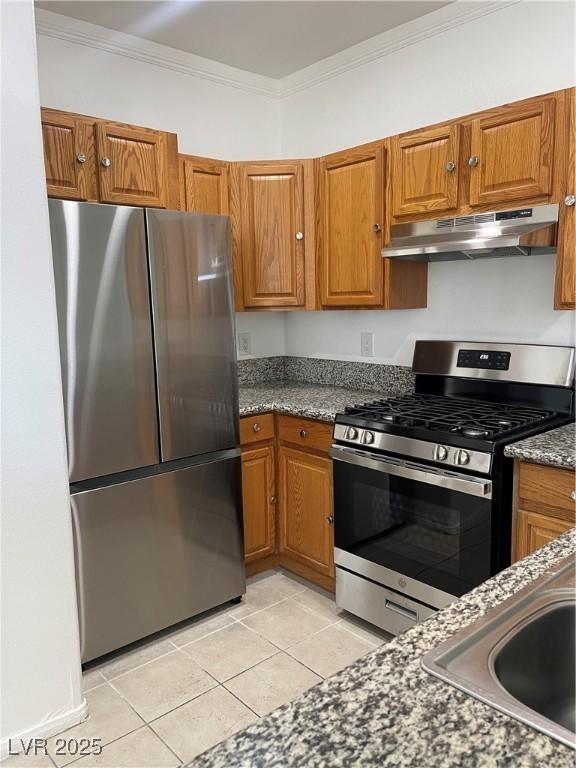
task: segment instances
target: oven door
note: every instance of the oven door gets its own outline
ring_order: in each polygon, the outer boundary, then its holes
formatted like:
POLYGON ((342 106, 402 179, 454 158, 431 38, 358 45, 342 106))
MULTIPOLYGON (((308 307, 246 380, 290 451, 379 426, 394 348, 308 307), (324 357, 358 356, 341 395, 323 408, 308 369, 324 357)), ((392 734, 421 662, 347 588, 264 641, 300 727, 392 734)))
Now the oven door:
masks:
POLYGON ((491 576, 491 541, 492 483, 490 479, 470 476, 334 445, 330 453, 334 461, 335 565, 413 597, 436 608, 441 608, 491 576))

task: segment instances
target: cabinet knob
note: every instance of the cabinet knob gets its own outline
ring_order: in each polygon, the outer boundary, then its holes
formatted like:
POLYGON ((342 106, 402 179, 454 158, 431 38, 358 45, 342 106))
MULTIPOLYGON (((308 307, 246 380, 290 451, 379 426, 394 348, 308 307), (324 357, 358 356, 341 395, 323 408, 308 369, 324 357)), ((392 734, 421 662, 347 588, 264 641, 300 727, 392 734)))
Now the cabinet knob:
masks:
POLYGON ((300 231, 297 231, 295 235, 296 240, 299 241, 303 240, 304 236, 304 233, 300 231))
POLYGON ((86 162, 87 158, 85 154, 83 153, 78 153, 76 157, 78 163, 82 164, 86 162))
POLYGON ((111 160, 107 157, 102 157, 101 161, 101 165, 106 168, 110 167, 111 164, 111 160))
POLYGON ((475 167, 479 165, 480 160, 478 156, 471 156, 468 161, 468 165, 471 167, 475 167))
POLYGON ((576 195, 574 194, 570 194, 565 196, 564 200, 564 204, 569 207, 575 206, 576 202, 576 195))
POLYGON ((306 438, 308 433, 303 429, 301 430, 300 430, 299 434, 301 438, 306 438))
POLYGON ((254 423, 252 428, 255 433, 259 433, 261 430, 261 425, 257 422, 255 423, 254 423))
POLYGON ((330 515, 326 517, 326 520, 328 524, 333 524, 334 520, 334 519, 333 515, 330 515))
POLYGON ((272 504, 276 504, 278 501, 278 497, 276 496, 271 496, 270 499, 270 503, 272 504))
POLYGON ((446 171, 451 172, 452 172, 455 170, 456 166, 454 162, 453 161, 449 161, 446 165, 446 171))
POLYGON ((573 492, 572 490, 571 496, 572 500, 576 501, 576 490, 574 490, 573 492))
POLYGON ((379 224, 374 224, 372 227, 372 231, 375 233, 379 233, 381 230, 381 225, 379 224))

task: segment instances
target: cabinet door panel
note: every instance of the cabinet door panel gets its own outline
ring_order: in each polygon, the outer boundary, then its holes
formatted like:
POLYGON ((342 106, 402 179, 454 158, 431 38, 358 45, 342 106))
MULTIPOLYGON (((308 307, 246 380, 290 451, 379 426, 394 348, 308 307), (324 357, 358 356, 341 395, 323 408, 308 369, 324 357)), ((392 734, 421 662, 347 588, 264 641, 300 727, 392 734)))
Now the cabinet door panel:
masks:
POLYGON ((275 482, 274 449, 270 446, 246 450, 242 451, 242 480, 244 531, 244 549, 246 562, 250 562, 275 553, 275 482))
POLYGON ((576 309, 576 203, 569 204, 576 194, 576 88, 569 93, 568 116, 568 149, 565 160, 564 180, 562 186, 559 216, 555 303, 555 309, 576 309))
POLYGON ((321 301, 324 306, 382 306, 383 300, 382 230, 384 223, 383 199, 384 187, 384 150, 381 144, 369 148, 361 147, 324 158, 320 161, 321 229, 320 249, 321 253, 320 268, 321 301))
POLYGON ((96 187, 93 127, 87 122, 58 111, 42 109, 42 127, 46 176, 48 196, 76 200, 90 200, 96 198, 96 187))
POLYGON ((166 207, 168 194, 168 164, 166 135, 162 132, 112 123, 97 123, 97 132, 99 158, 98 165, 101 200, 104 202, 156 207, 166 207), (104 164, 108 158, 109 164, 104 164))
POLYGON ((302 165, 275 164, 261 165, 243 165, 240 169, 241 240, 241 256, 243 276, 244 304, 245 308, 254 307, 298 306, 305 304, 304 238, 297 239, 297 233, 304 233, 304 186, 302 165))
POLYGON ((552 190, 552 179, 554 132, 554 99, 547 99, 537 103, 504 109, 500 112, 473 120, 471 126, 471 157, 477 160, 477 164, 472 167, 470 177, 470 205, 497 204, 549 195, 552 190))
POLYGON ((191 156, 180 155, 181 205, 183 210, 192 212, 223 215, 227 215, 229 210, 228 199, 228 163, 191 156))
POLYGON ((558 519, 525 510, 519 509, 517 515, 516 545, 515 560, 520 560, 556 538, 574 526, 573 522, 558 519))
POLYGON ((457 206, 458 190, 458 169, 460 126, 456 124, 421 131, 412 134, 394 137, 391 141, 392 151, 392 182, 393 216, 452 210, 457 206))
POLYGON ((316 456, 298 450, 281 447, 279 453, 281 536, 280 548, 282 552, 324 575, 333 576, 334 571, 333 556, 333 529, 330 518, 333 514, 332 489, 332 463, 330 459, 316 456))

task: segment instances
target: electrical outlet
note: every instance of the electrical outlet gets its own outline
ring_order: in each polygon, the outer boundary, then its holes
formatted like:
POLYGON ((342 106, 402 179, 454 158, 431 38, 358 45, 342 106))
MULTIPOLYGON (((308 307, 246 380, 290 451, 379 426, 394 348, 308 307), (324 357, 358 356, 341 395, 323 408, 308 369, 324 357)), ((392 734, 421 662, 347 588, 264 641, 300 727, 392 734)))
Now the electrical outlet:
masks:
POLYGON ((251 336, 250 332, 239 332, 238 335, 238 354, 242 356, 246 356, 251 354, 251 336))
POLYGON ((370 357, 374 356, 374 332, 361 332, 360 336, 361 348, 361 355, 363 356, 370 357))

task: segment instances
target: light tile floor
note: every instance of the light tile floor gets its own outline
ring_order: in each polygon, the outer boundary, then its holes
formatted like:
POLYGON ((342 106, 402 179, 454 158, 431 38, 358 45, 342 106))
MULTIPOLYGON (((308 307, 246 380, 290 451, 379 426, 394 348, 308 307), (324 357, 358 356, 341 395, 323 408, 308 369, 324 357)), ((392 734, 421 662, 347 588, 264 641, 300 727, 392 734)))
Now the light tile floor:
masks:
POLYGON ((38 768, 72 766, 76 768, 167 768, 179 766, 292 699, 385 642, 390 637, 358 619, 338 611, 332 595, 292 575, 278 569, 248 579, 247 593, 241 604, 224 606, 89 666, 82 678, 90 715, 88 720, 60 735, 75 739, 99 737, 104 747, 101 754, 82 757, 56 755, 54 739, 49 740, 49 757, 16 756, 3 762, 1 767, 38 768))

